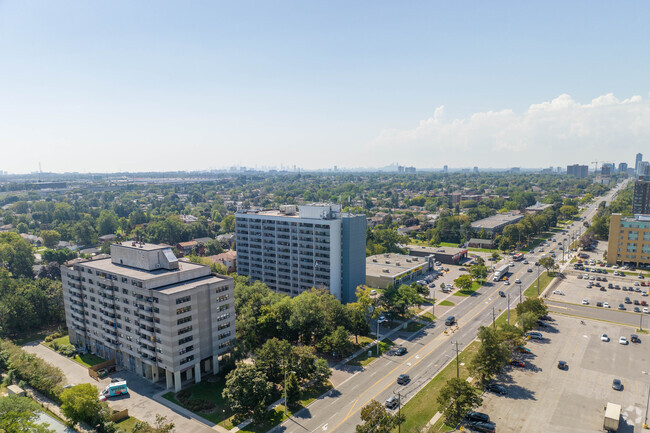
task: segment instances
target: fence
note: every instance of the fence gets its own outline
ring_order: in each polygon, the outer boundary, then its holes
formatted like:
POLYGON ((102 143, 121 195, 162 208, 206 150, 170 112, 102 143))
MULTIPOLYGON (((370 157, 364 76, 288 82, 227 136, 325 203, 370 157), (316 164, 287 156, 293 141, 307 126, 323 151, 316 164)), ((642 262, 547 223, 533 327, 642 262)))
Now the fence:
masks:
POLYGON ((102 369, 110 369, 110 368, 115 366, 115 359, 112 359, 95 365, 90 367, 88 367, 88 370, 89 376, 99 381, 100 380, 99 376, 98 371, 102 369))

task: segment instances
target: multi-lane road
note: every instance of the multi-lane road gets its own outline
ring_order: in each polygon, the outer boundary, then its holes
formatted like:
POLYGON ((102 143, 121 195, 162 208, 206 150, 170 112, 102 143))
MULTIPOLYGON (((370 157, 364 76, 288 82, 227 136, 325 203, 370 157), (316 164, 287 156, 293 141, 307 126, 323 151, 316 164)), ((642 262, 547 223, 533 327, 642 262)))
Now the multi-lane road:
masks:
MULTIPOLYGON (((402 344, 409 352, 403 356, 383 356, 365 368, 352 375, 329 392, 271 431, 274 432, 301 433, 308 432, 352 432, 360 421, 360 410, 374 399, 382 403, 389 397, 399 392, 402 397, 402 405, 434 377, 439 370, 454 359, 457 341, 460 348, 464 348, 475 339, 479 327, 491 325, 494 311, 498 314, 508 308, 508 298, 512 308, 518 304, 521 292, 536 280, 538 273, 533 263, 543 254, 538 251, 527 257, 531 264, 525 265, 518 261, 511 270, 510 281, 521 280, 521 284, 492 283, 477 290, 474 295, 466 298, 453 296, 453 301, 458 303, 446 315, 453 314, 458 320, 458 327, 445 333, 444 318, 438 320, 402 344), (395 380, 401 374, 409 374, 412 381, 405 386, 398 385, 395 380), (497 293, 501 290, 510 297, 502 297, 497 293), (528 272, 529 267, 533 267, 533 272, 528 272)), ((593 217, 601 200, 609 200, 620 189, 616 189, 587 208, 584 215, 588 221, 593 217)), ((579 231, 578 222, 568 230, 579 231)), ((569 235, 557 234, 562 238, 569 235)))

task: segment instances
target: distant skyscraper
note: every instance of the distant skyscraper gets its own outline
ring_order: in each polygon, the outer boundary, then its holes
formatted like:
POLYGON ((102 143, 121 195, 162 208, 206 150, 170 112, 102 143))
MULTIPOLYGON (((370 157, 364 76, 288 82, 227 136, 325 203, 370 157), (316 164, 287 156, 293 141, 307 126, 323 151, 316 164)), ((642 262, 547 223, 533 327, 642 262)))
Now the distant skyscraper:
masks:
POLYGON ((611 173, 611 166, 606 164, 603 164, 602 168, 601 166, 601 175, 604 176, 609 176, 611 173))
POLYGON ((479 172, 479 170, 477 166, 474 166, 473 168, 473 172, 476 174, 480 173, 479 172))
POLYGON ((444 173, 447 173, 448 171, 448 166, 446 165, 444 165, 443 170, 444 173))
POLYGON ((643 159, 643 155, 641 153, 637 153, 636 155, 635 162, 635 170, 638 175, 639 165, 643 159))
POLYGON ((622 173, 626 173, 627 172, 628 164, 623 162, 621 162, 618 167, 618 171, 622 173))
POLYGON ((585 165, 573 164, 575 165, 568 165, 567 168, 567 174, 578 178, 586 178, 588 175, 588 167, 589 166, 585 165))

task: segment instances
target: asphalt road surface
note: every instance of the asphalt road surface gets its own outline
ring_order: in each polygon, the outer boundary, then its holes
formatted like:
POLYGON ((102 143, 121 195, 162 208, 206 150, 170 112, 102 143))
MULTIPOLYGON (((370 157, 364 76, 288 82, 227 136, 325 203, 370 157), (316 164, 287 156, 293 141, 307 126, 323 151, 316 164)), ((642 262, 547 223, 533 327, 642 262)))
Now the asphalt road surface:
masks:
MULTIPOLYGON (((271 431, 291 433, 318 432, 352 432, 360 421, 360 410, 374 399, 382 403, 389 397, 400 392, 403 404, 435 376, 437 372, 454 359, 457 341, 461 350, 475 339, 479 327, 491 325, 493 313, 497 316, 507 308, 508 298, 499 296, 497 291, 502 290, 509 296, 511 309, 519 303, 520 294, 537 279, 537 269, 533 264, 543 253, 537 253, 525 256, 532 264, 526 265, 518 261, 511 270, 510 285, 505 285, 501 282, 482 287, 472 296, 466 298, 455 296, 449 298, 457 304, 444 315, 455 315, 459 323, 449 335, 445 334, 444 318, 438 319, 402 345, 409 350, 404 356, 384 356, 354 374, 307 407, 271 431), (397 385, 396 380, 400 374, 409 374, 412 380, 405 386, 397 385), (521 284, 513 283, 517 278, 521 280, 521 284), (526 272, 529 267, 533 267, 533 272, 526 272)), ((588 207, 583 214, 589 220, 593 217, 601 200, 609 201, 619 188, 588 207)), ((569 234, 557 237, 564 238, 573 231, 584 231, 584 227, 577 222, 569 229, 569 234)))

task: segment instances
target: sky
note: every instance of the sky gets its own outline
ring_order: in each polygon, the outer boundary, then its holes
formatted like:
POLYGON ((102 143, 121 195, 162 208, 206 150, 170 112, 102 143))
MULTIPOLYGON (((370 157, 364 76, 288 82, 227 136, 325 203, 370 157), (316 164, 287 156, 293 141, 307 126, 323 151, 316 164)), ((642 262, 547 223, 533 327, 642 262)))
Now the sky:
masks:
POLYGON ((421 168, 460 167, 544 167, 596 161, 632 163, 637 152, 650 153, 650 26, 650 6, 647 1, 386 1, 147 1, 0 1, 0 170, 16 173, 36 172, 39 163, 46 172, 103 172, 197 170, 227 167, 299 166, 306 169, 386 166, 393 163, 421 168))

